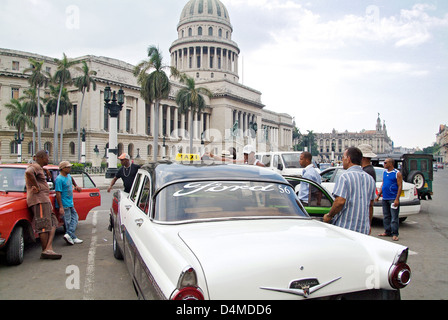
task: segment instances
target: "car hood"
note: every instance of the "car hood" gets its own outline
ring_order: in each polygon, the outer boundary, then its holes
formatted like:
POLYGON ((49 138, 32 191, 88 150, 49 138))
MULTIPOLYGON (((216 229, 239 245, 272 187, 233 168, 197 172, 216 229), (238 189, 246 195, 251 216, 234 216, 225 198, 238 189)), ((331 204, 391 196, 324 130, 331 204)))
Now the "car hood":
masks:
MULTIPOLYGON (((387 242, 312 220, 286 220, 256 220, 223 222, 199 224, 179 232, 180 237, 197 257, 205 275, 210 299, 295 299, 301 296, 261 288, 288 289, 292 281, 306 279, 317 279, 320 284, 334 282, 311 294, 309 298, 366 290, 373 271, 375 276, 387 273, 399 248, 390 248, 387 242), (372 239, 383 242, 387 245, 382 246, 372 243, 372 239)), ((389 290, 387 277, 375 284, 389 290)))

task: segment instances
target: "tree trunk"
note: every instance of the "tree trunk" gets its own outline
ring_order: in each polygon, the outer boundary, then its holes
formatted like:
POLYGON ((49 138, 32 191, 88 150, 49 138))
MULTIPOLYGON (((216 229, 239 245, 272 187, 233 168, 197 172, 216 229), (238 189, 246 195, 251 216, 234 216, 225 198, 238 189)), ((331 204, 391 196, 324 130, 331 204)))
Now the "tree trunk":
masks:
POLYGON ((154 140, 153 143, 153 147, 154 161, 157 161, 158 155, 158 148, 159 128, 159 109, 160 101, 158 100, 157 99, 155 103, 154 122, 154 129, 153 136, 154 140))

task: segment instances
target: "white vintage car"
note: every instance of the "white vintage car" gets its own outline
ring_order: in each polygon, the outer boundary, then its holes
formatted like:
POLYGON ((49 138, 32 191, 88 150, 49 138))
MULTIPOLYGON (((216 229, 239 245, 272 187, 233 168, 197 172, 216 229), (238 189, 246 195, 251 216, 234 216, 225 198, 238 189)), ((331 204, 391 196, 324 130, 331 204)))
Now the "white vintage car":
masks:
POLYGON ((311 219, 297 198, 291 185, 279 175, 267 169, 255 166, 235 165, 187 165, 167 162, 144 165, 139 171, 130 193, 117 192, 113 201, 110 218, 114 242, 114 257, 124 259, 139 297, 145 299, 199 300, 204 299, 222 300, 325 299, 400 299, 400 290, 410 283, 411 271, 407 264, 408 248, 400 245, 343 229, 311 219))
MULTIPOLYGON (((401 222, 405 221, 408 217, 419 213, 421 209, 421 204, 416 186, 414 184, 403 181, 403 189, 400 198, 400 207, 399 218, 401 222)), ((346 171, 341 167, 331 167, 321 172, 322 184, 331 194, 333 192, 336 180, 346 171)), ((384 168, 379 167, 375 167, 376 179, 376 193, 378 194, 382 184, 384 168)), ((382 207, 382 197, 380 201, 374 203, 374 217, 382 219, 383 218, 382 207)))

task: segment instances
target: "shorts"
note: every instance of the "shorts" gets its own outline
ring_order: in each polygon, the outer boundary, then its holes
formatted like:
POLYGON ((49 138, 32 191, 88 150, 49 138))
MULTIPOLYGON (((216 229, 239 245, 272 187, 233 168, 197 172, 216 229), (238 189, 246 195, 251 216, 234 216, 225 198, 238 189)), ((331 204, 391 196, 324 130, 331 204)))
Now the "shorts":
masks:
POLYGON ((33 214, 33 219, 34 229, 36 233, 41 233, 50 232, 52 228, 58 226, 58 222, 57 218, 53 212, 51 203, 41 203, 30 207, 30 209, 33 214))

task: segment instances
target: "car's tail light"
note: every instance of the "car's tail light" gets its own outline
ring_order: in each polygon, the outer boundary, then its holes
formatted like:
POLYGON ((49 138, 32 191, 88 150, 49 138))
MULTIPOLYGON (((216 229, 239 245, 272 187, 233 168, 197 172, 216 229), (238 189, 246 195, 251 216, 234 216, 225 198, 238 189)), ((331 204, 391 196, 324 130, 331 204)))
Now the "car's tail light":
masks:
POLYGON ((407 248, 397 255, 391 268, 389 274, 389 282, 392 287, 396 289, 402 289, 410 283, 411 279, 411 271, 410 267, 406 263, 408 258, 408 254, 409 250, 407 248))
POLYGON ((410 283, 411 279, 411 272, 410 268, 407 264, 403 263, 402 263, 392 267, 389 278, 390 285, 394 288, 397 289, 401 289, 405 287, 410 283))
POLYGON ((187 287, 180 290, 177 290, 173 296, 172 300, 204 300, 204 298, 202 293, 198 288, 194 287, 187 287))
POLYGON ((418 191, 416 187, 414 185, 414 196, 417 197, 418 197, 418 191))
POLYGON ((195 270, 191 267, 187 267, 182 273, 179 278, 177 288, 172 295, 171 300, 205 300, 202 292, 198 286, 197 281, 197 276, 195 270))

